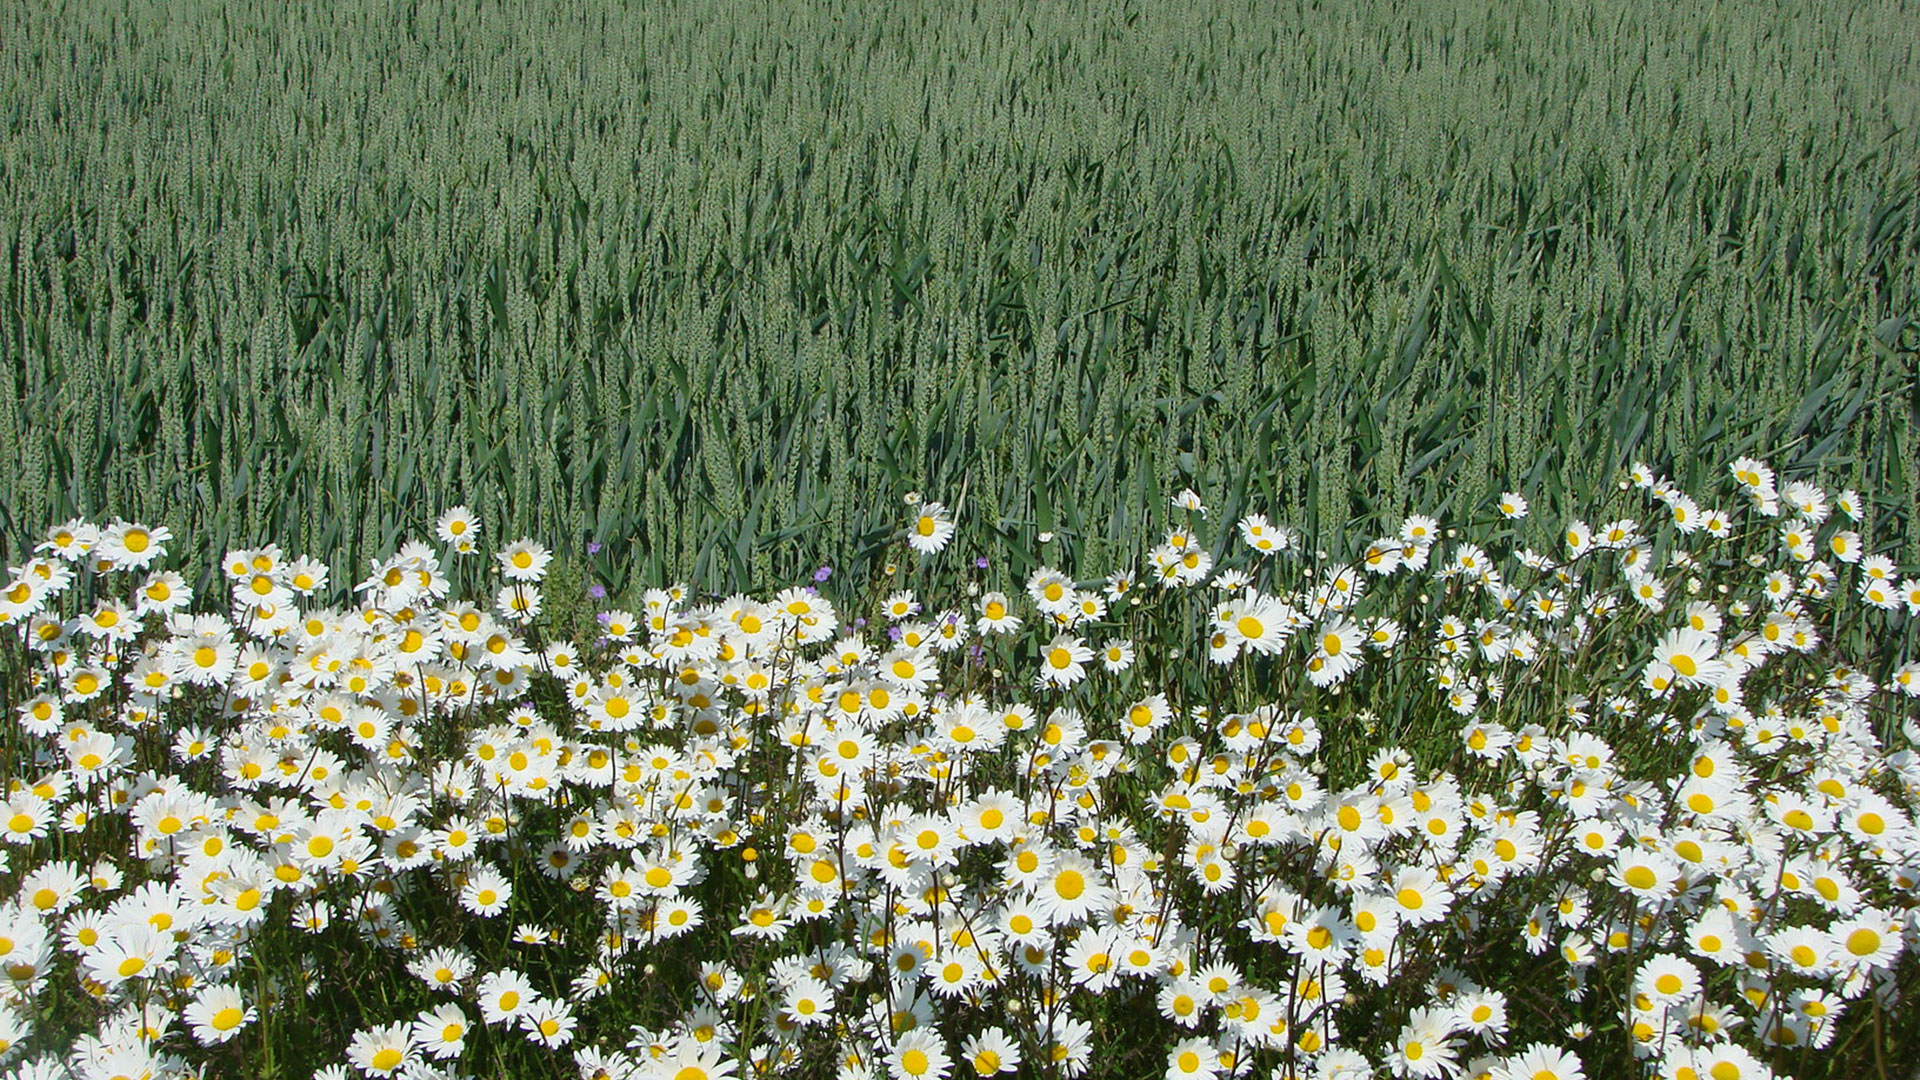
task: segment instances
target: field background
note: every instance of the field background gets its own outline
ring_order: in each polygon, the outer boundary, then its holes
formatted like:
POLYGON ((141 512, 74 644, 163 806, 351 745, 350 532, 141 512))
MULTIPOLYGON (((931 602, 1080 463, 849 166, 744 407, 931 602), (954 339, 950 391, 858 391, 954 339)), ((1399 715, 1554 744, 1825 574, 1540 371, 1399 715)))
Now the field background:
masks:
POLYGON ((824 559, 857 567, 899 523, 905 491, 963 504, 961 545, 1025 558, 1042 529, 1061 534, 1060 559, 1095 568, 1136 558, 1165 520, 1167 495, 1191 483, 1222 516, 1261 508, 1337 553, 1419 511, 1467 516, 1506 487, 1528 494, 1542 519, 1611 500, 1616 470, 1640 457, 1694 491, 1738 453, 1766 455, 1785 475, 1863 487, 1909 563, 1920 557, 1919 304, 1920 82, 1912 9, 1900 3, 1149 3, 358 2, 307 5, 14 3, 0 33, 0 531, 15 556, 54 518, 116 514, 170 524, 191 556, 270 539, 353 572, 457 501, 471 502, 496 538, 529 533, 570 553, 597 539, 596 574, 617 585, 676 576, 719 589, 791 581, 824 559))

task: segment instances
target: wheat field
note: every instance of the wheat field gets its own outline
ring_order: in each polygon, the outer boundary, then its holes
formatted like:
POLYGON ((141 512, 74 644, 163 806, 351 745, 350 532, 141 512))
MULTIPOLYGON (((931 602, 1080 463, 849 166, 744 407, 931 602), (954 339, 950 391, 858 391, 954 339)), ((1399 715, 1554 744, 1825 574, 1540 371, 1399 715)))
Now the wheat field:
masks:
POLYGON ((1415 509, 1445 516, 1514 483, 1548 509, 1600 491, 1636 456, 1694 483, 1696 464, 1769 453, 1787 474, 1860 485, 1916 553, 1916 79, 1909 15, 1900 4, 1373 4, 915 3, 859 11, 836 5, 343 3, 272 12, 211 3, 11 5, 0 70, 6 86, 0 344, 12 392, 0 394, 0 526, 16 547, 45 520, 107 510, 166 522, 205 553, 266 536, 354 565, 393 546, 426 502, 468 501, 505 527, 604 548, 599 570, 615 582, 681 576, 707 586, 766 584, 828 557, 861 561, 906 490, 964 491, 971 539, 1025 551, 1043 530, 1095 561, 1139 554, 1165 521, 1165 495, 1189 484, 1229 514, 1260 504, 1340 552, 1415 509))

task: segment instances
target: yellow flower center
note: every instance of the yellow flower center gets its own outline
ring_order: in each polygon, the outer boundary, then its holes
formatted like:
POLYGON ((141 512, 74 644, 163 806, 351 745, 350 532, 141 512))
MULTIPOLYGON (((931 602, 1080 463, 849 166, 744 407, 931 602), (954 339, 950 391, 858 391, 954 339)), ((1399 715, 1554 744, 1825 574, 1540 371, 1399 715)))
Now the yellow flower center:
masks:
POLYGON ((1056 877, 1054 886, 1057 894, 1063 898, 1070 900, 1076 899, 1084 893, 1085 883, 1083 876, 1076 870, 1069 869, 1063 871, 1056 877))

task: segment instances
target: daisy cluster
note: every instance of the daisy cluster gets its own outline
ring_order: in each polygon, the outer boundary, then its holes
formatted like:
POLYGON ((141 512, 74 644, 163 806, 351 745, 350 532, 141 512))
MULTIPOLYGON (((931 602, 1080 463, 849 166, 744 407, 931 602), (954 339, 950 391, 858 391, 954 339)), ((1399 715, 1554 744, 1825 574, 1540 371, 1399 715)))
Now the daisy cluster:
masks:
MULTIPOLYGON (((987 580, 983 559, 931 603, 909 589, 838 603, 816 585, 708 599, 671 587, 599 614, 592 641, 548 640, 541 593, 553 553, 527 539, 493 552, 486 603, 457 598, 445 559, 481 558, 481 521, 462 507, 342 590, 324 565, 267 547, 227 553, 218 608, 162 565, 167 530, 123 521, 57 525, 0 592, 14 700, 0 726, 0 1065, 7 1080, 197 1077, 265 1052, 273 1014, 328 997, 328 948, 383 956, 393 984, 331 1028, 322 1076, 458 1077, 512 1058, 613 1080, 805 1073, 898 1080, 1155 1071, 1173 1079, 1414 1076, 1577 1080, 1606 1065, 1675 1080, 1767 1078, 1902 1010, 1920 923, 1914 706, 1920 666, 1906 658, 1920 585, 1870 549, 1860 495, 1776 480, 1763 462, 1741 459, 1715 507, 1636 466, 1645 517, 1564 524, 1546 553, 1518 546, 1527 501, 1505 494, 1466 538, 1421 515, 1343 564, 1304 556, 1298 534, 1254 514, 1209 539, 1199 497, 1176 496, 1177 524, 1140 567, 1089 578, 1043 566, 1019 583, 987 580)), ((917 499, 899 543, 928 569, 955 535, 952 513, 917 499)))

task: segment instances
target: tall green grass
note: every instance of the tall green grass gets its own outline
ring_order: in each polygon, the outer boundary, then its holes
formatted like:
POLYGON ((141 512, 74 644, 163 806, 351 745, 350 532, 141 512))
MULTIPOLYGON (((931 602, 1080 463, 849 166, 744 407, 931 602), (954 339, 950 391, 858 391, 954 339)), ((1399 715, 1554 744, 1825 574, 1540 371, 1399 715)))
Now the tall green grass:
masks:
POLYGON ((824 553, 854 562, 875 551, 906 490, 959 501, 965 541, 1028 551, 1046 529, 1091 565, 1136 554, 1166 516, 1165 494, 1191 483, 1223 515, 1262 507, 1337 551, 1416 509, 1463 515, 1513 486, 1549 515, 1607 493, 1619 466, 1645 457, 1688 487, 1741 452, 1873 493, 1911 560, 1920 556, 1916 165, 1920 106, 1910 13, 1900 3, 1600 4, 1121 2, 823 4, 359 2, 260 8, 185 2, 9 4, 0 34, 0 448, 0 526, 14 549, 46 521, 76 513, 139 514, 213 550, 262 538, 358 565, 445 503, 471 501, 495 530, 606 545, 596 570, 611 582, 679 576, 713 587, 791 579, 824 553))

